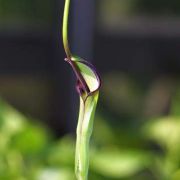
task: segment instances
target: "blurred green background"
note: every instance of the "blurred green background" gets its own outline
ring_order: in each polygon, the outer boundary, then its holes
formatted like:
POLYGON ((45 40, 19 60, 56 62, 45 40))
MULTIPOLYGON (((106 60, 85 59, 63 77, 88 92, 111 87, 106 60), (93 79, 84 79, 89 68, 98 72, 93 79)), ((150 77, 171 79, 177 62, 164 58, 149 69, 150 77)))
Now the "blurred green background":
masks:
MULTIPOLYGON (((180 1, 176 0, 169 1, 165 0, 87 0, 87 4, 93 1, 93 7, 82 5, 80 1, 73 1, 70 22, 70 35, 73 49, 83 49, 78 53, 94 59, 93 63, 97 66, 102 78, 102 85, 99 102, 94 125, 94 130, 90 147, 90 180, 180 180, 180 85, 179 81, 180 57, 179 51, 180 37, 180 1), (89 35, 79 26, 77 34, 73 24, 81 24, 85 17, 88 24, 92 20, 94 28, 90 27, 89 35), (87 36, 93 38, 91 45, 82 38, 87 36), (92 48, 90 56, 84 49, 92 48), (77 5, 82 8, 82 12, 75 9, 77 5), (78 37, 77 43, 72 41, 78 37)), ((0 129, 0 180, 75 180, 74 170, 75 129, 78 109, 78 95, 74 93, 74 80, 68 66, 63 62, 64 54, 60 34, 64 1, 60 0, 0 0, 0 129)))
MULTIPOLYGON (((149 179, 162 180, 168 179, 178 180, 180 177, 180 153, 180 119, 179 114, 180 100, 180 85, 176 86, 177 91, 173 94, 170 113, 167 115, 157 115, 161 110, 162 105, 156 100, 162 95, 158 93, 165 91, 161 101, 164 101, 171 94, 166 83, 164 84, 162 79, 157 82, 147 91, 143 92, 141 88, 132 83, 132 79, 121 77, 123 79, 118 79, 119 83, 117 82, 116 87, 121 89, 121 91, 114 90, 115 92, 108 91, 108 85, 102 92, 104 96, 108 98, 109 112, 100 105, 96 115, 93 136, 91 143, 90 160, 90 172, 89 179, 98 180, 120 179, 127 180, 145 180, 149 179), (148 108, 153 104, 158 107, 149 113, 148 108), (122 104, 118 104, 119 108, 115 108, 119 99, 122 104), (146 101, 146 106, 142 107, 142 101, 146 101), (121 112, 123 115, 123 122, 119 121, 122 117, 121 112), (137 99, 137 92, 141 98, 137 99), (125 83, 120 83, 122 81, 125 83)), ((57 180, 61 179, 66 180, 75 179, 74 174, 74 159, 75 137, 69 134, 67 134, 60 138, 55 138, 52 131, 45 125, 27 117, 13 108, 1 99, 0 102, 0 179, 15 180, 50 180, 48 179, 57 180)), ((117 73, 114 79, 114 83, 117 78, 117 73)), ((112 82, 106 80, 106 83, 112 82)))

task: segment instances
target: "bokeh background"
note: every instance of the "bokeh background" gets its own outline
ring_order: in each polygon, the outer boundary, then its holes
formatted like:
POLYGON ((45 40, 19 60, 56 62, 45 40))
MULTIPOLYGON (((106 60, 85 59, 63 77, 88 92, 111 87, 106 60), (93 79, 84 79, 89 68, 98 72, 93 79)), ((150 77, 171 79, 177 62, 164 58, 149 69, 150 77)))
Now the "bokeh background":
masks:
MULTIPOLYGON (((74 0, 71 5, 69 32, 71 47, 74 53, 93 63, 97 68, 103 80, 95 121, 90 154, 90 180, 180 180, 180 85, 179 81, 180 59, 180 0, 88 0, 84 1, 74 0)), ((78 112, 78 96, 75 91, 75 79, 70 68, 64 61, 65 54, 62 46, 61 29, 64 1, 60 0, 0 0, 0 129, 0 179, 5 180, 74 180, 74 159, 75 131, 78 112)))

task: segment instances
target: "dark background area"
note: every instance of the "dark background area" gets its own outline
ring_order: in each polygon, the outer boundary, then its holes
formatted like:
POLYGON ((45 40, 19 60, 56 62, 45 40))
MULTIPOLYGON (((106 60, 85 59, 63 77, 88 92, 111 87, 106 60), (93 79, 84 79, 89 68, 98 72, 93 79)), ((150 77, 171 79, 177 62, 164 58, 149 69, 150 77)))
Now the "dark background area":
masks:
MULTIPOLYGON (((21 111, 28 115, 47 123, 51 128, 55 130, 56 134, 61 135, 75 129, 78 106, 78 98, 74 90, 75 79, 72 78, 72 74, 70 69, 63 60, 65 56, 61 40, 61 27, 64 2, 59 0, 50 1, 46 0, 30 1, 25 2, 18 0, 13 1, 1 0, 0 21, 0 90, 1 96, 21 111)), ((74 53, 94 63, 102 76, 102 79, 107 82, 106 75, 114 72, 119 73, 124 73, 134 77, 142 86, 146 87, 153 82, 154 79, 165 76, 178 78, 180 65, 179 60, 180 36, 179 9, 180 3, 176 1, 145 1, 141 0, 133 1, 116 1, 101 0, 97 1, 82 1, 72 2, 71 8, 69 33, 72 48, 74 53)), ((104 106, 106 102, 102 96, 100 108, 104 106)))
POLYGON ((0 41, 0 49, 1 59, 0 63, 1 85, 1 95, 20 110, 28 115, 46 122, 50 126, 59 134, 62 134, 67 131, 67 126, 69 98, 69 79, 70 74, 63 60, 64 56, 63 48, 61 42, 61 34, 60 30, 62 19, 64 2, 60 1, 48 1, 30 1, 26 2, 16 1, 12 2, 12 1, 7 2, 3 1, 0 2, 4 7, 1 19, 6 18, 1 24, 0 41))

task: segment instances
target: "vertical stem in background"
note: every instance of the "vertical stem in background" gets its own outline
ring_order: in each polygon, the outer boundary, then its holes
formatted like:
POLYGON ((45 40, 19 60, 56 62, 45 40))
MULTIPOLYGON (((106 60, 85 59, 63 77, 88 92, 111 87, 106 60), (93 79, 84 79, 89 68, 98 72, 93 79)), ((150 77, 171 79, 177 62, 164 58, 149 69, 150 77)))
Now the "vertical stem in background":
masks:
POLYGON ((68 59, 71 59, 71 52, 69 47, 68 34, 68 20, 69 14, 70 0, 65 0, 64 12, 63 21, 63 27, 62 31, 63 43, 66 54, 68 59))

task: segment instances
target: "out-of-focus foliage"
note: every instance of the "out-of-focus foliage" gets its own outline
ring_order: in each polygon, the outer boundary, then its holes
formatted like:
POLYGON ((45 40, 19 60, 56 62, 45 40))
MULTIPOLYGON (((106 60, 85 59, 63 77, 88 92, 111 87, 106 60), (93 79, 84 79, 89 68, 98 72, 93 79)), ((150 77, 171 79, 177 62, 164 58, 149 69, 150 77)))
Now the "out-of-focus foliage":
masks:
MULTIPOLYGON (((99 110, 95 120, 93 138, 92 137, 90 156, 90 170, 89 179, 96 180, 170 180, 180 180, 180 119, 178 111, 179 103, 179 93, 172 93, 173 86, 168 91, 166 87, 170 83, 164 83, 164 79, 158 80, 152 84, 152 87, 144 88, 144 93, 142 87, 135 86, 132 79, 123 75, 120 79, 115 78, 113 83, 116 85, 117 89, 115 89, 116 95, 108 89, 108 84, 105 83, 102 91, 103 96, 101 104, 105 104, 99 110), (150 108, 149 103, 149 98, 156 101, 158 92, 163 92, 163 88, 167 90, 162 97, 165 98, 172 95, 171 113, 167 115, 163 115, 163 111, 155 114, 156 115, 146 116, 146 108, 150 108), (106 106, 106 103, 110 103, 114 107, 113 102, 117 105, 120 100, 122 104, 118 107, 123 107, 123 103, 126 103, 124 108, 113 108, 112 111, 110 106, 106 106), (135 107, 139 114, 132 110, 135 107), (143 107, 141 111, 138 110, 139 107, 143 107), (144 107, 140 104, 147 104, 144 107), (106 98, 107 93, 110 97, 106 98)), ((11 180, 68 180, 75 180, 74 171, 74 159, 75 139, 68 134, 60 139, 53 138, 53 134, 44 126, 26 117, 1 100, 0 103, 0 179, 11 180)), ((162 101, 166 103, 169 101, 162 101)))
MULTIPOLYGON (((25 179, 31 179, 44 180, 48 179, 55 180, 63 179, 64 180, 74 180, 74 152, 75 146, 73 137, 67 136, 59 140, 53 140, 52 136, 46 128, 41 125, 41 126, 27 118, 1 100, 0 105, 0 158, 0 179, 14 180, 25 179)), ((115 139, 115 135, 112 129, 104 122, 100 116, 99 116, 96 123, 100 123, 104 133, 104 137, 98 140, 98 134, 92 146, 91 154, 90 171, 91 169, 90 177, 97 180, 104 179, 117 179, 131 176, 144 169, 149 163, 149 156, 143 151, 129 149, 127 150, 122 149, 115 143, 110 146, 107 146, 109 137, 109 142, 111 141, 109 136, 112 136, 112 139, 115 139), (107 139, 107 145, 105 140, 103 139, 107 139)), ((96 129, 96 135, 99 130, 96 129)))
POLYGON ((139 15, 137 14, 143 15, 141 14, 150 15, 179 15, 180 13, 180 4, 179 0, 175 0, 171 1, 167 0, 158 0, 154 1, 150 0, 125 0, 127 1, 121 0, 101 0, 102 2, 101 8, 107 13, 104 14, 112 14, 114 9, 114 13, 117 13, 121 15, 121 17, 124 15, 139 15))
POLYGON ((53 11, 53 2, 49 0, 25 0, 27 1, 21 0, 0 0, 0 22, 2 27, 2 23, 3 24, 8 26, 14 24, 12 25, 16 25, 16 24, 20 26, 24 25, 28 25, 30 26, 33 24, 34 26, 41 25, 47 25, 47 22, 49 25, 52 21, 53 11))
POLYGON ((168 1, 170 0, 158 0, 154 1, 150 0, 136 0, 135 4, 138 11, 143 12, 150 14, 179 14, 180 12, 180 1, 178 0, 168 1))

